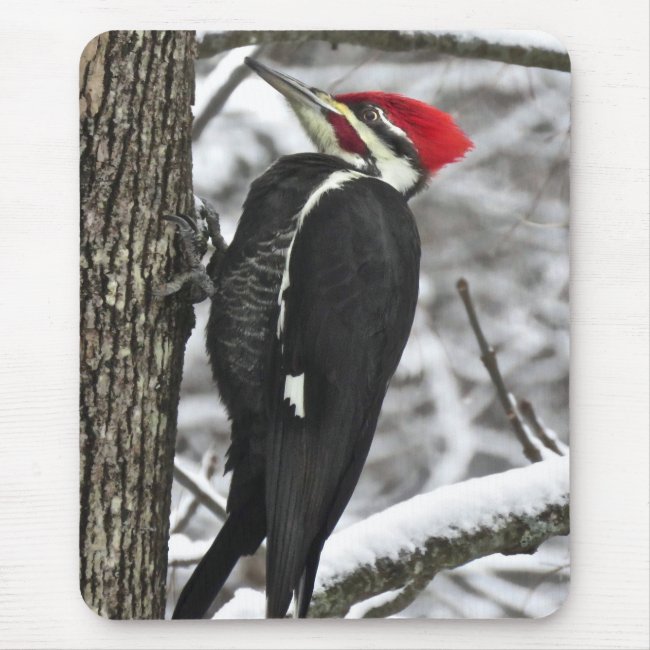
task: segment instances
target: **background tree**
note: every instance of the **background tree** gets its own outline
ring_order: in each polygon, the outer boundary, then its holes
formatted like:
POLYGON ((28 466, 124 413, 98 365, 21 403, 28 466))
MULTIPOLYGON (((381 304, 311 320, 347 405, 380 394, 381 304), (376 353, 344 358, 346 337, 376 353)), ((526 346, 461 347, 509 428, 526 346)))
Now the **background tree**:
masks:
POLYGON ((177 410, 185 344, 195 321, 190 305, 175 299, 158 299, 153 287, 175 267, 172 229, 164 228, 163 213, 188 213, 193 205, 191 166, 191 107, 194 85, 194 33, 181 31, 143 32, 105 32, 91 41, 82 53, 80 71, 81 157, 81 274, 80 429, 81 457, 80 578, 82 595, 95 612, 111 618, 162 618, 164 611, 170 500, 177 410))

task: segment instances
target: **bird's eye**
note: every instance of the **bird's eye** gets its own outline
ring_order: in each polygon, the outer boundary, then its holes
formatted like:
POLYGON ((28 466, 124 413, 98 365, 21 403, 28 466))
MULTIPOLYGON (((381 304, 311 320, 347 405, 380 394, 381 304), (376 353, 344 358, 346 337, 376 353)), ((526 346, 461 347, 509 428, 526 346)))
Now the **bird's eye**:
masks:
POLYGON ((377 110, 372 108, 364 110, 362 114, 362 119, 367 123, 376 122, 379 118, 379 114, 377 110))

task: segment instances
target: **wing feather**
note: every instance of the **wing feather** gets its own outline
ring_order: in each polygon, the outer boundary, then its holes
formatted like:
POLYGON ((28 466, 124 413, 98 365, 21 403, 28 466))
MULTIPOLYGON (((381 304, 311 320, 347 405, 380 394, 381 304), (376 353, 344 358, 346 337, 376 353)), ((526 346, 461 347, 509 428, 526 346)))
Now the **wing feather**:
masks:
MULTIPOLYGON (((403 198, 385 183, 374 179, 354 180, 354 192, 329 190, 307 216, 293 242, 289 264, 289 283, 282 296, 284 317, 281 338, 276 343, 270 364, 271 426, 267 442, 266 490, 268 533, 267 564, 267 604, 269 616, 283 616, 303 574, 308 559, 317 549, 316 564, 324 539, 331 533, 355 486, 368 451, 385 391, 406 343, 416 303, 419 265, 419 242, 413 218, 403 198)), ((306 597, 311 597, 312 580, 306 597)))

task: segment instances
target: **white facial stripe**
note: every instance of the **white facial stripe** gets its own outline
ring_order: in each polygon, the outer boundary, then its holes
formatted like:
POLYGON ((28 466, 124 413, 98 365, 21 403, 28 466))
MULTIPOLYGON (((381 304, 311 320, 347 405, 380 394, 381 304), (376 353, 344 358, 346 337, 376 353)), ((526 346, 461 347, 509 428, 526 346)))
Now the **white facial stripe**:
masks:
POLYGON ((420 173, 405 159, 393 155, 385 159, 381 159, 377 158, 377 166, 380 172, 380 178, 392 186, 400 192, 405 193, 416 185, 420 178, 420 173))
POLYGON ((287 375, 285 379, 284 399, 289 399, 291 405, 295 405, 295 415, 302 418, 305 418, 304 401, 304 373, 297 376, 287 375))
MULTIPOLYGON (((355 130, 359 133, 375 160, 379 173, 379 177, 400 192, 406 192, 417 184, 420 178, 420 172, 412 166, 408 159, 397 156, 375 133, 371 128, 356 118, 352 111, 347 110, 345 115, 355 130)), ((403 130, 389 122, 381 110, 377 108, 381 120, 394 133, 411 141, 403 130)))
POLYGON ((413 143, 408 134, 399 127, 393 124, 386 118, 384 113, 380 109, 379 113, 382 121, 389 130, 400 137, 406 140, 413 146, 413 143))
MULTIPOLYGON (((364 123, 358 119, 351 109, 344 104, 337 104, 337 107, 358 133, 372 155, 379 173, 378 177, 394 187, 397 191, 405 193, 417 184, 420 178, 420 172, 414 168, 408 159, 399 157, 364 123)), ((307 133, 322 152, 339 157, 358 169, 367 169, 367 162, 362 156, 347 151, 341 147, 333 127, 321 113, 295 102, 292 106, 307 133)), ((376 108, 384 125, 395 134, 410 141, 406 133, 398 127, 390 123, 381 109, 376 108)))

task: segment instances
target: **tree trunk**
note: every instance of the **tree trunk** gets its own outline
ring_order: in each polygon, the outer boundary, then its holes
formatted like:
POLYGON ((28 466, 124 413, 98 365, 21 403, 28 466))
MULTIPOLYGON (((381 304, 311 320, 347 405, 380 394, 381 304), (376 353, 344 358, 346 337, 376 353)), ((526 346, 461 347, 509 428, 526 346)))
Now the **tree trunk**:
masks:
POLYGON ((82 595, 91 609, 108 618, 160 618, 164 616, 169 516, 177 410, 185 344, 194 323, 192 308, 175 298, 157 299, 152 289, 176 269, 173 229, 160 220, 164 213, 189 213, 193 207, 191 171, 191 108, 194 84, 194 32, 124 32, 104 33, 89 43, 82 54, 80 70, 81 154, 81 278, 80 431, 81 455, 80 578, 82 595))

